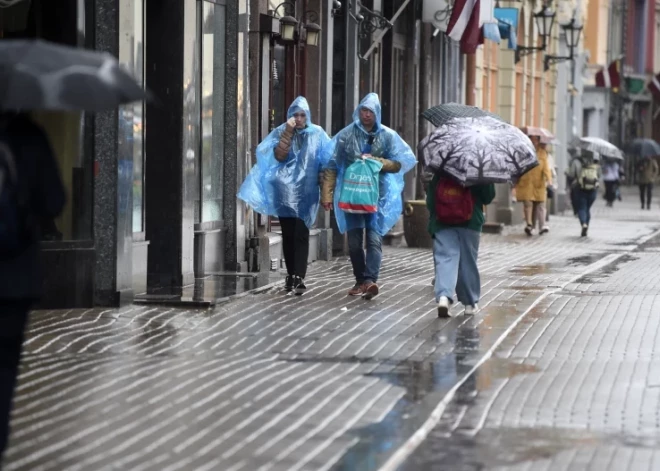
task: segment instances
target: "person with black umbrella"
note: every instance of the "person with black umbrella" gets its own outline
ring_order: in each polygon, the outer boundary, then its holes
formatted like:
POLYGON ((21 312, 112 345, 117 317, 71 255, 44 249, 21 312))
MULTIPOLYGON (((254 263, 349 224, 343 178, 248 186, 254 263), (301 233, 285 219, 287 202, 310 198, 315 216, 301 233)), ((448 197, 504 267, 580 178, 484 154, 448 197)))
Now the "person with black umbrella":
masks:
POLYGON ((120 67, 116 59, 109 54, 63 46, 43 41, 3 40, 0 44, 0 215, 0 279, 4 280, 0 285, 0 461, 6 447, 9 435, 9 420, 29 311, 41 296, 40 237, 43 230, 40 223, 56 218, 64 208, 65 194, 58 167, 46 134, 26 111, 47 110, 82 110, 92 112, 107 110, 129 102, 146 99, 150 96, 120 67))
POLYGON ((52 219, 60 214, 64 207, 65 193, 54 156, 44 131, 34 123, 27 114, 3 113, 0 117, 0 174, 3 178, 0 187, 0 209, 14 216, 4 220, 0 233, 0 277, 3 281, 0 285, 0 458, 6 446, 9 434, 9 420, 25 329, 30 309, 41 295, 41 269, 39 261, 39 249, 40 231, 37 221, 52 219))

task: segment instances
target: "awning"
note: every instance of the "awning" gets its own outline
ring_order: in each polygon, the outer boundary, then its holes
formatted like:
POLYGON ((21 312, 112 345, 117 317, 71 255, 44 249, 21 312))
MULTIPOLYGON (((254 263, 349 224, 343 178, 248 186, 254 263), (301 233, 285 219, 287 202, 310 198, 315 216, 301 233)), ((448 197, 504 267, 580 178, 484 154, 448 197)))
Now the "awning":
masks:
POLYGON ((494 8, 494 15, 498 22, 501 39, 508 39, 508 48, 515 50, 517 49, 517 35, 519 14, 519 10, 516 8, 494 8))

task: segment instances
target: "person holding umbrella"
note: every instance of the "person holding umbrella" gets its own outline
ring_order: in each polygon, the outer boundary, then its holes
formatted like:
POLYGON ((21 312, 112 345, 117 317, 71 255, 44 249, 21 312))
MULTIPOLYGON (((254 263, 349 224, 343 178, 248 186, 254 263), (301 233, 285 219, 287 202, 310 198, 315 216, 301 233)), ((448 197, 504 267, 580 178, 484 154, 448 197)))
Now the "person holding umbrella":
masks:
POLYGON ((523 175, 539 165, 535 151, 529 139, 519 129, 504 122, 500 117, 491 115, 477 108, 451 104, 438 106, 424 112, 423 116, 437 126, 436 130, 419 143, 418 152, 422 161, 424 179, 433 174, 427 192, 427 207, 430 213, 428 229, 433 238, 433 248, 435 271, 434 287, 438 317, 450 317, 458 312, 450 308, 456 300, 464 306, 464 313, 469 315, 477 312, 481 294, 480 277, 477 265, 480 237, 485 218, 484 207, 492 202, 495 196, 494 183, 514 183, 523 175))
POLYGON ((606 205, 609 207, 613 207, 613 203, 617 198, 617 193, 619 184, 622 177, 622 170, 618 161, 613 159, 604 159, 602 167, 602 176, 605 186, 605 195, 606 205))
POLYGON ((546 149, 541 147, 541 137, 536 135, 528 136, 536 150, 539 166, 529 172, 521 177, 516 187, 516 198, 523 203, 524 214, 526 225, 525 232, 528 236, 532 236, 534 230, 535 222, 538 222, 539 229, 539 233, 542 234, 549 232, 549 228, 546 222, 546 212, 547 190, 553 184, 552 175, 549 163, 546 149))
POLYGON ((361 296, 368 301, 379 294, 378 280, 382 259, 382 239, 400 218, 403 209, 401 196, 404 186, 403 176, 416 165, 415 156, 408 144, 394 131, 381 123, 381 107, 378 95, 370 92, 361 101, 353 114, 353 122, 339 132, 325 148, 323 160, 327 162, 323 179, 322 194, 322 205, 327 212, 334 206, 336 222, 341 233, 348 233, 349 252, 356 284, 347 293, 351 296, 361 296), (342 210, 340 206, 340 194, 346 181, 345 176, 348 169, 360 159, 377 160, 379 170, 374 178, 378 181, 378 196, 374 212, 366 213, 354 213, 342 210), (364 240, 366 232, 366 254, 364 248, 364 240))
POLYGON ((651 157, 642 157, 638 165, 639 185, 639 189, 641 205, 641 210, 645 209, 650 210, 654 183, 658 176, 659 172, 659 168, 655 159, 651 157))
POLYGON ((323 128, 312 123, 310 107, 306 99, 301 96, 292 101, 287 113, 287 121, 272 131, 256 148, 257 162, 242 185, 237 196, 259 213, 278 217, 282 228, 283 250, 287 271, 285 286, 287 292, 295 291, 295 295, 302 295, 306 290, 305 280, 308 261, 310 228, 315 223, 319 205, 319 177, 322 166, 322 148, 330 140, 323 128))
POLYGON ((3 217, 0 227, 0 278, 4 281, 0 286, 0 462, 9 437, 9 420, 29 311, 41 296, 40 236, 43 229, 39 223, 55 218, 64 208, 65 194, 56 161, 45 131, 36 124, 29 113, 38 110, 70 110, 99 111, 115 108, 121 104, 148 98, 148 94, 125 72, 112 55, 63 46, 41 41, 1 40, 0 45, 0 211, 3 217))

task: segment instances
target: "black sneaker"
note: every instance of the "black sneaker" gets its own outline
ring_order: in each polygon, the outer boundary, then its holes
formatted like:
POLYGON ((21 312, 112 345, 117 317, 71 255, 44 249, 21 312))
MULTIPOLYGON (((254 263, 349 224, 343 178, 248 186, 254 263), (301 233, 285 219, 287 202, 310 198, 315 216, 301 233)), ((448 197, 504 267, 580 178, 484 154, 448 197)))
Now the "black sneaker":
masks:
POLYGON ((294 288, 294 276, 291 275, 287 275, 285 282, 285 291, 287 292, 291 292, 294 288))
POLYGON ((583 224, 581 233, 581 237, 586 237, 588 234, 588 225, 584 224, 583 224))
POLYGON ((528 236, 532 236, 533 232, 533 226, 529 225, 527 225, 524 230, 525 232, 528 236))
POLYGON ((299 296, 304 294, 305 293, 307 289, 303 279, 300 277, 295 277, 294 283, 295 287, 295 295, 299 296))

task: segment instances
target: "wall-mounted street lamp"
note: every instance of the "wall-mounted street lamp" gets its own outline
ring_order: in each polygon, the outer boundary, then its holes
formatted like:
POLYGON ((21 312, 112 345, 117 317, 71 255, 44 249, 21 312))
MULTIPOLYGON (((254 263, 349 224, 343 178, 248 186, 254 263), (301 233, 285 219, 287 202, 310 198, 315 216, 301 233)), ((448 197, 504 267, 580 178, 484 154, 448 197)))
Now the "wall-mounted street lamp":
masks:
POLYGON ((533 15, 542 42, 540 46, 533 47, 531 46, 518 46, 515 53, 515 63, 519 62, 522 57, 536 51, 545 51, 548 43, 547 39, 551 36, 556 14, 548 6, 544 6, 541 10, 533 15))
POLYGON ((318 13, 313 11, 308 11, 304 13, 304 18, 300 22, 296 17, 296 5, 295 0, 289 0, 283 2, 268 13, 270 17, 279 20, 279 33, 274 33, 275 39, 285 44, 304 43, 310 46, 318 46, 322 29, 318 23, 318 13))
POLYGON ((574 52, 577 48, 579 44, 581 33, 583 29, 583 25, 577 23, 575 18, 572 18, 570 22, 562 26, 566 36, 567 45, 569 49, 569 56, 559 56, 545 55, 544 60, 544 70, 546 71, 550 69, 550 65, 565 61, 574 60, 574 52))

